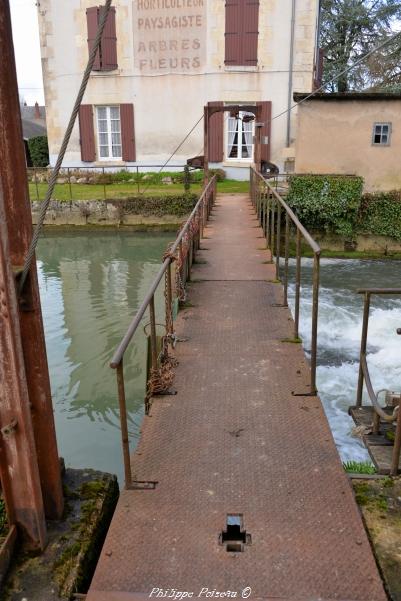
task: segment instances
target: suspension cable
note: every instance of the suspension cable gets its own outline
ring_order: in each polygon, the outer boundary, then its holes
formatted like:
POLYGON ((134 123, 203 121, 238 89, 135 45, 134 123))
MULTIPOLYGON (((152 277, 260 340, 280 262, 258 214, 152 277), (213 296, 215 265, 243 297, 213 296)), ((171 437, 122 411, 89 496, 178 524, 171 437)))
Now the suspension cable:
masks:
MULTIPOLYGON (((203 118, 203 113, 202 115, 182 140, 180 143, 169 157, 165 163, 161 166, 158 172, 155 173, 160 174, 167 165, 175 155, 185 142, 190 136, 195 129, 202 120, 203 118)), ((152 184, 148 183, 147 185, 141 193, 143 195, 149 187, 152 184)))
POLYGON ((49 206, 70 139, 72 132, 91 73, 94 64, 95 58, 100 46, 101 40, 105 26, 112 4, 112 0, 106 0, 105 4, 101 12, 101 16, 93 46, 89 55, 88 61, 70 118, 57 159, 50 178, 46 195, 41 207, 39 216, 25 260, 19 283, 19 293, 21 293, 27 278, 30 269, 41 230, 43 226, 47 210, 49 206))

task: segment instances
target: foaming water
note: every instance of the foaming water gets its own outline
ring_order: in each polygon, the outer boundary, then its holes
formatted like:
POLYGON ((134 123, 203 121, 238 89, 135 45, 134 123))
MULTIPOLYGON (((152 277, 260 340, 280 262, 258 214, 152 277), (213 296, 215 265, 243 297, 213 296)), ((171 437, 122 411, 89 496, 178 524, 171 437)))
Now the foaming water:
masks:
MULTIPOLYGON (((351 436, 352 420, 348 415, 348 408, 355 403, 359 364, 359 353, 362 325, 363 297, 356 292, 361 287, 396 287, 400 285, 401 263, 394 261, 369 261, 322 259, 318 336, 318 358, 317 381, 320 395, 338 447, 343 460, 364 460, 369 457, 362 442, 351 436)), ((387 388, 401 391, 401 340, 395 330, 401 326, 401 298, 376 297, 372 298, 368 340, 368 362, 374 389, 387 388)), ((312 293, 312 260, 304 259, 303 264, 300 330, 306 351, 310 350, 312 293)), ((290 267, 291 283, 289 291, 289 303, 293 312, 295 287, 293 280, 295 269, 293 262, 290 267)))
MULTIPOLYGON (((79 468, 92 468, 115 473, 122 479, 122 462, 117 393, 115 372, 108 367, 112 354, 144 297, 150 284, 160 267, 161 257, 172 236, 163 234, 144 235, 136 233, 89 233, 80 234, 47 234, 40 240, 37 253, 40 290, 60 456, 64 457, 68 466, 79 468)), ((142 327, 147 323, 145 318, 125 356, 125 372, 131 448, 135 448, 143 412, 145 381, 146 342, 142 327)), ((163 305, 162 291, 159 289, 156 301, 157 314, 162 315, 163 305)))

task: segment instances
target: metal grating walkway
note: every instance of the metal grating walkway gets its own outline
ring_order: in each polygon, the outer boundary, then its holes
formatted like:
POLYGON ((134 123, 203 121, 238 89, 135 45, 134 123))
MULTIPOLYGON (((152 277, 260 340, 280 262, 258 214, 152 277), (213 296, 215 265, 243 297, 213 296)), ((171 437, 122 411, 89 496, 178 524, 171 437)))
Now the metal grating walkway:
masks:
POLYGON ((293 322, 288 309, 276 305, 282 301, 281 286, 268 281, 275 279, 273 266, 265 263, 270 257, 250 203, 245 196, 219 196, 202 244, 202 263, 195 266, 189 292, 192 307, 180 313, 176 328, 180 336, 191 338, 176 350, 180 362, 175 382, 178 396, 156 398, 149 417, 145 417, 140 444, 132 460, 136 480, 158 481, 155 490, 123 491, 86 601, 132 601, 148 595, 155 588, 193 592, 195 598, 202 589, 239 592, 251 586, 251 599, 380 601, 386 597, 353 494, 341 463, 319 398, 293 395, 308 391, 309 368, 300 345, 283 342, 292 335, 293 322), (244 526, 253 539, 241 553, 230 553, 219 542, 219 534, 226 528, 227 514, 242 514, 244 526))

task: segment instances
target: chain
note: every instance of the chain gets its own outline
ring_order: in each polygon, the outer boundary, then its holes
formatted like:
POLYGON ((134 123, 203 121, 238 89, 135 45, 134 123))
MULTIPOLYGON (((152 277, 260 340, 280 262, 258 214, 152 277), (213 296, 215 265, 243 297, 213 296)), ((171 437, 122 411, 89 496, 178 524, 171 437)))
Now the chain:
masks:
MULTIPOLYGON (((148 415, 152 404, 151 400, 153 396, 167 393, 173 382, 175 377, 175 369, 178 364, 178 360, 169 354, 169 343, 174 349, 178 339, 174 332, 172 299, 169 298, 169 284, 170 270, 166 268, 165 277, 165 287, 164 291, 165 307, 166 333, 162 339, 162 348, 157 360, 157 366, 152 366, 147 384, 145 400, 145 411, 148 415)), ((168 258, 175 263, 175 294, 179 301, 184 302, 187 298, 185 286, 181 275, 181 271, 183 267, 190 248, 200 229, 201 212, 197 212, 188 227, 182 238, 180 248, 173 255, 171 251, 173 244, 169 244, 163 256, 163 262, 168 258)), ((182 231, 182 225, 179 231, 182 231)))

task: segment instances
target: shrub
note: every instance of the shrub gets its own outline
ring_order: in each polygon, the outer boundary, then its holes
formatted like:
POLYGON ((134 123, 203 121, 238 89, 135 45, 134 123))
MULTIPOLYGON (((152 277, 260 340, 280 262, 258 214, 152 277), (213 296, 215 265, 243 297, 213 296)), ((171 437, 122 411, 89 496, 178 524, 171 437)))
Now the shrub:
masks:
POLYGON ((46 167, 49 163, 49 156, 48 141, 47 136, 38 136, 28 140, 28 146, 33 166, 36 167, 46 167))
POLYGON ((379 235, 388 236, 401 241, 401 191, 395 190, 389 192, 367 193, 363 195, 361 205, 358 228, 362 233, 369 233, 379 235))
POLYGON ((178 217, 183 217, 190 213, 194 207, 198 199, 198 195, 187 193, 187 194, 162 196, 146 197, 142 196, 134 197, 119 201, 110 201, 113 205, 122 209, 126 214, 150 216, 154 216, 161 217, 165 215, 174 215, 178 217))
POLYGON ((363 186, 363 178, 354 176, 328 175, 295 175, 290 178, 290 187, 287 202, 295 211, 303 225, 309 229, 323 230, 343 235, 349 237, 353 237, 358 218, 358 214, 360 206, 363 186))

